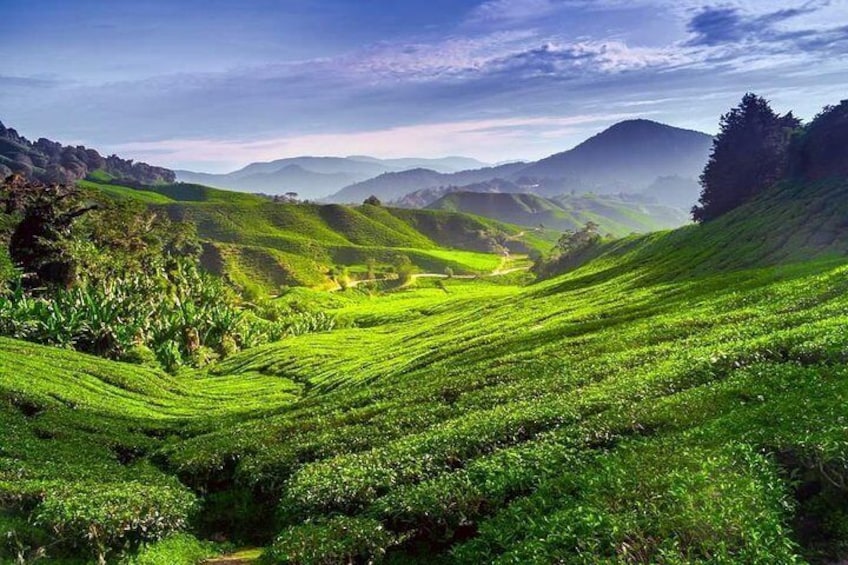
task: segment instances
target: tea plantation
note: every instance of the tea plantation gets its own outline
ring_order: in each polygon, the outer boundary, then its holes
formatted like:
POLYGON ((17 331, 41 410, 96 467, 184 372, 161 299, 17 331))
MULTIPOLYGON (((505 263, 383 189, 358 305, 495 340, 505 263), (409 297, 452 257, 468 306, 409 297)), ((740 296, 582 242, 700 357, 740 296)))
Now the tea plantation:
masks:
POLYGON ((505 247, 521 255, 531 250, 546 251, 559 234, 551 230, 527 229, 475 216, 426 210, 408 210, 367 205, 357 207, 274 201, 257 195, 232 192, 193 184, 152 185, 139 189, 93 180, 83 180, 79 186, 105 193, 113 198, 138 200, 173 219, 194 223, 205 244, 204 264, 209 270, 257 293, 277 294, 282 286, 319 286, 328 284, 327 272, 347 269, 363 275, 369 263, 378 276, 394 270, 399 259, 407 258, 416 270, 440 273, 449 268, 458 274, 486 273, 498 267, 499 257, 493 253, 505 247))
POLYGON ((522 277, 453 279, 387 292, 359 287, 332 295, 303 288, 278 299, 308 302, 346 322, 331 331, 300 335, 238 353, 201 371, 186 370, 176 375, 11 340, 0 340, 0 524, 3 561, 193 563, 213 553, 244 546, 260 547, 266 563, 829 563, 848 555, 848 210, 848 181, 781 185, 711 223, 606 242, 593 260, 566 274, 528 285, 522 277))

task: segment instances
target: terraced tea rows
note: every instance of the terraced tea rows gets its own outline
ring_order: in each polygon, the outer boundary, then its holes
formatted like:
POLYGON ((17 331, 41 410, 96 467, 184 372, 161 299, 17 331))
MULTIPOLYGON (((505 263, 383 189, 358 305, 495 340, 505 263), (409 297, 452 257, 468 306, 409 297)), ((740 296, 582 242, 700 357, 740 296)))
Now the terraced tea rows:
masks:
POLYGON ((330 295, 302 289, 280 299, 313 304, 345 321, 331 332, 297 336, 234 355, 205 373, 165 374, 9 341, 1 342, 0 389, 3 393, 0 463, 1 519, 21 532, 27 519, 43 529, 17 538, 35 547, 40 536, 60 530, 91 555, 118 556, 123 546, 185 529, 202 538, 214 536, 267 546, 266 559, 284 564, 360 561, 484 563, 761 563, 826 562, 848 550, 846 406, 848 399, 848 263, 838 204, 822 209, 822 201, 848 202, 846 183, 823 183, 804 192, 790 185, 710 224, 605 244, 594 260, 571 273, 525 287, 491 279, 455 280, 382 294, 359 288, 330 295), (106 485, 103 495, 80 500, 91 484, 106 485), (775 224, 797 237, 775 237, 775 224), (115 504, 127 512, 109 514, 115 504))

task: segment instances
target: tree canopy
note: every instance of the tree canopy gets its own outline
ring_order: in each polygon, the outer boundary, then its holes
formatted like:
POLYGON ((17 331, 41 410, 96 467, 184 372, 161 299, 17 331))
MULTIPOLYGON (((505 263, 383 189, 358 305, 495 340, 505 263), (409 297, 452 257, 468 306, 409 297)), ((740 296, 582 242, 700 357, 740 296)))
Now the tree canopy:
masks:
POLYGON ((714 140, 710 158, 700 178, 702 190, 698 204, 692 210, 694 220, 700 222, 712 220, 745 202, 783 177, 787 168, 787 150, 792 132, 800 126, 800 121, 790 113, 780 116, 771 109, 768 100, 749 92, 743 98, 740 104, 721 117, 719 133, 714 140))

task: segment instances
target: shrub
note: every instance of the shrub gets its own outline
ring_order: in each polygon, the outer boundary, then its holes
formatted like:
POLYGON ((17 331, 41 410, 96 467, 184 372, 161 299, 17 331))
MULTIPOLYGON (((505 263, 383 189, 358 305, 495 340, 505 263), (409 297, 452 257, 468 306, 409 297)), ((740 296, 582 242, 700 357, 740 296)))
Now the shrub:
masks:
POLYGON ((265 560, 269 563, 311 565, 362 562, 373 563, 382 560, 387 550, 398 541, 393 535, 386 531, 378 521, 371 519, 340 516, 324 521, 289 527, 280 534, 264 555, 265 560))
POLYGON ((218 553, 213 543, 201 541, 189 534, 177 533, 155 542, 143 544, 136 555, 126 557, 121 561, 121 565, 194 565, 218 553))
POLYGON ((57 538, 69 540, 70 544, 89 548, 100 563, 105 563, 107 554, 126 545, 136 546, 145 541, 158 540, 170 533, 184 529, 195 508, 196 498, 189 492, 181 488, 162 486, 155 486, 129 481, 115 484, 103 484, 73 483, 56 489, 38 505, 34 512, 33 524, 51 529, 57 538))

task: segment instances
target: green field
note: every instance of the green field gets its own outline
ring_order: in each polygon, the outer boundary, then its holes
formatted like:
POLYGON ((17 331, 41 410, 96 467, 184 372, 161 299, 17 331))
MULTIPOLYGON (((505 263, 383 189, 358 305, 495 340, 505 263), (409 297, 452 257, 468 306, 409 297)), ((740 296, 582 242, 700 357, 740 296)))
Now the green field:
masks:
MULTIPOLYGON (((277 299, 322 310, 343 321, 333 331, 301 335, 236 354, 206 369, 174 375, 10 340, 0 340, 0 528, 7 531, 4 560, 47 546, 48 555, 103 555, 116 562, 143 541, 166 537, 142 551, 167 553, 186 544, 184 555, 215 551, 193 539, 225 539, 236 546, 260 546, 273 563, 335 563, 383 559, 391 563, 827 563, 848 551, 848 449, 845 406, 848 399, 848 238, 848 182, 834 181, 808 185, 782 185, 714 222, 609 242, 596 259, 569 273, 530 285, 496 277, 427 281, 403 289, 358 288, 336 293, 297 288, 277 299)), ((441 261, 464 262, 470 270, 488 268, 489 256, 452 254, 441 261)), ((314 234, 327 226, 310 213, 300 231, 314 234)), ((353 210, 342 214, 391 213, 353 210)), ((449 253, 433 245, 427 253, 449 253)))

